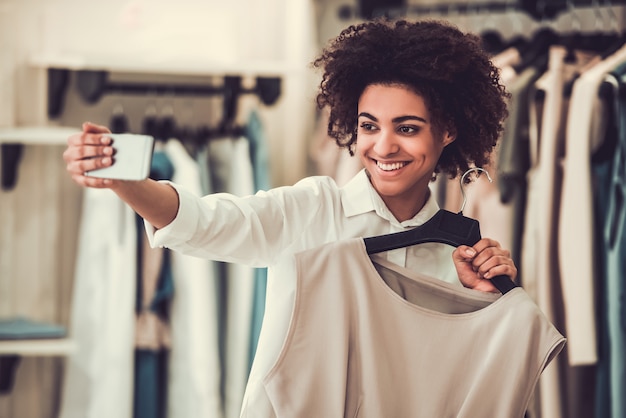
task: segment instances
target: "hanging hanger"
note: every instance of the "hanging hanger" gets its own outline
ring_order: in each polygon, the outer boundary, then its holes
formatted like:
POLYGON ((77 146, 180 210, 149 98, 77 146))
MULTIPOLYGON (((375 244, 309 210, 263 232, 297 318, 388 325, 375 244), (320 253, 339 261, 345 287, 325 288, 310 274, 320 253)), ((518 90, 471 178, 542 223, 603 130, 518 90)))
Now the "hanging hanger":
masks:
POLYGON ((146 108, 144 113, 144 117, 142 123, 141 133, 149 136, 157 137, 158 123, 157 116, 157 111, 156 106, 154 102, 150 102, 146 108))
POLYGON ((123 106, 121 103, 117 103, 113 109, 109 125, 112 133, 124 133, 129 132, 129 124, 128 119, 125 114, 123 106))
POLYGON ((620 134, 619 121, 619 109, 620 79, 613 73, 608 73, 605 77, 601 85, 598 93, 601 98, 606 104, 606 129, 600 145, 594 150, 591 157, 591 161, 595 164, 601 163, 612 160, 614 156, 620 134))
POLYGON ((535 68, 539 72, 544 72, 547 68, 549 50, 550 46, 555 44, 559 40, 559 36, 555 29, 551 25, 547 19, 549 12, 546 0, 536 2, 536 13, 540 17, 539 28, 535 30, 532 36, 524 47, 520 49, 521 62, 514 66, 515 72, 519 74, 528 68, 535 68))
POLYGON ((206 142, 207 137, 205 135, 202 140, 199 140, 199 134, 201 127, 193 127, 194 117, 194 102, 189 99, 183 103, 178 130, 178 139, 191 157, 195 158, 198 154, 203 146, 206 142))
POLYGON ((521 62, 514 66, 515 69, 518 74, 530 67, 535 67, 540 72, 544 71, 547 66, 548 54, 550 46, 556 43, 559 37, 555 30, 547 26, 545 26, 536 30, 532 37, 525 45, 520 48, 521 62))
POLYGON ((157 129, 157 135, 156 139, 166 143, 169 139, 178 137, 178 129, 176 121, 174 109, 173 100, 169 103, 162 107, 157 129))
POLYGON ((571 62, 576 62, 575 50, 579 50, 595 52, 600 54, 603 59, 617 49, 619 40, 618 30, 611 30, 612 24, 606 22, 601 10, 601 6, 598 0, 592 0, 592 9, 594 17, 594 25, 593 30, 582 32, 582 20, 578 15, 572 0, 568 0, 568 8, 572 21, 572 29, 569 34, 561 36, 562 42, 568 49, 568 57, 571 62))
POLYGON ((224 79, 222 110, 222 118, 218 125, 216 130, 218 137, 233 137, 235 138, 243 135, 245 131, 244 127, 237 124, 236 120, 239 109, 239 100, 241 95, 245 91, 242 86, 242 76, 225 76, 224 79))
MULTIPOLYGON (((590 51, 594 51, 599 54, 601 59, 605 59, 614 53, 626 43, 626 36, 624 32, 620 32, 618 19, 613 10, 610 0, 605 4, 608 15, 608 23, 601 14, 601 6, 597 0, 593 0, 594 14, 595 19, 594 24, 594 31, 584 36, 579 35, 579 38, 583 40, 580 45, 573 45, 581 50, 590 51)), ((563 96, 570 99, 574 85, 580 75, 579 71, 564 85, 563 96)), ((604 89, 610 86, 602 87, 607 83, 603 83, 599 93, 602 98, 605 93, 604 89)), ((573 10, 573 5, 569 7, 573 10)))
MULTIPOLYGON (((410 230, 364 238, 365 247, 368 254, 373 254, 400 248, 426 243, 441 243, 456 247, 463 245, 474 246, 481 238, 478 221, 462 214, 467 199, 465 194, 464 185, 466 176, 475 171, 485 172, 488 178, 492 182, 487 171, 478 167, 467 170, 460 179, 463 201, 460 211, 456 213, 441 209, 430 219, 423 224, 410 230)), ((518 286, 507 276, 501 275, 490 279, 495 286, 503 295, 518 286)))
POLYGON ((476 14, 483 18, 479 34, 483 48, 489 55, 493 56, 498 54, 504 50, 507 46, 500 31, 498 29, 497 24, 493 16, 488 9, 481 13, 481 5, 476 5, 476 14))
POLYGON ((620 28, 619 20, 613 9, 613 6, 610 0, 606 0, 604 9, 607 11, 609 21, 607 25, 608 29, 605 36, 609 39, 604 45, 604 48, 601 52, 601 58, 605 59, 613 54, 626 43, 626 33, 622 30, 620 28))

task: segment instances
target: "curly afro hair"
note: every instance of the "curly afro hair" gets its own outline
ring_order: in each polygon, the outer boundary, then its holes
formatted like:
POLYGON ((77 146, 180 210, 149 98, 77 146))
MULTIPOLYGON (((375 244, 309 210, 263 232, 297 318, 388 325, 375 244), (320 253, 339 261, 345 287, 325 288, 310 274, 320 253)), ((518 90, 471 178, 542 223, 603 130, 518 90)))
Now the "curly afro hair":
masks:
POLYGON ((463 33, 449 23, 432 20, 413 22, 403 21, 374 20, 345 28, 322 52, 312 65, 324 71, 316 103, 320 109, 328 106, 330 110, 328 133, 340 147, 346 147, 353 156, 357 135, 357 111, 359 98, 366 87, 372 84, 396 84, 405 85, 423 98, 430 112, 435 134, 440 135, 447 131, 456 136, 456 140, 444 148, 434 173, 446 173, 453 179, 473 166, 479 167, 486 164, 503 128, 503 122, 507 115, 506 100, 509 96, 499 79, 499 71, 491 62, 476 35, 463 33))

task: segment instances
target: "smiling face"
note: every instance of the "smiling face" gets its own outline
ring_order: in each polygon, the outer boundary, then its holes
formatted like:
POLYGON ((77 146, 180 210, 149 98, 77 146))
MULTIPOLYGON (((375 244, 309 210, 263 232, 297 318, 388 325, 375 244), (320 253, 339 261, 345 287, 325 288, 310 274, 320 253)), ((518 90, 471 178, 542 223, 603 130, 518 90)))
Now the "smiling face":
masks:
POLYGON ((423 206, 428 196, 428 186, 439 158, 445 146, 455 140, 447 131, 440 135, 436 135, 427 107, 422 97, 405 86, 396 84, 389 85, 373 84, 365 88, 358 102, 358 124, 356 150, 364 167, 368 171, 371 183, 395 217, 400 221, 412 218, 423 206))

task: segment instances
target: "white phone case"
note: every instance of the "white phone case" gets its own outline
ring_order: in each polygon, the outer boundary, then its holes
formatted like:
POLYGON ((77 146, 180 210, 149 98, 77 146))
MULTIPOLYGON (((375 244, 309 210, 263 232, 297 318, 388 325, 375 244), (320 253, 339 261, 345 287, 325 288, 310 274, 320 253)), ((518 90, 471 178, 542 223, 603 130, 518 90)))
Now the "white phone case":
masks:
POLYGON ((113 158, 114 162, 111 166, 86 172, 86 176, 110 179, 131 180, 143 180, 149 176, 154 146, 154 138, 148 135, 126 134, 110 134, 106 136, 112 138, 112 147, 115 149, 113 158))

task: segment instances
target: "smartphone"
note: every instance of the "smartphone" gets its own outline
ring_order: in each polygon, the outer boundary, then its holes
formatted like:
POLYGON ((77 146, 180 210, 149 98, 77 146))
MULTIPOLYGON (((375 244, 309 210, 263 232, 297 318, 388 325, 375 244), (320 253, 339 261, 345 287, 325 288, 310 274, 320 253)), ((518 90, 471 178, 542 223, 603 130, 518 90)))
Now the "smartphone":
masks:
POLYGON ((154 137, 147 135, 142 135, 125 133, 123 134, 107 134, 112 140, 111 146, 114 148, 113 163, 111 166, 86 172, 86 176, 110 179, 129 180, 143 180, 149 176, 154 147, 154 137))

